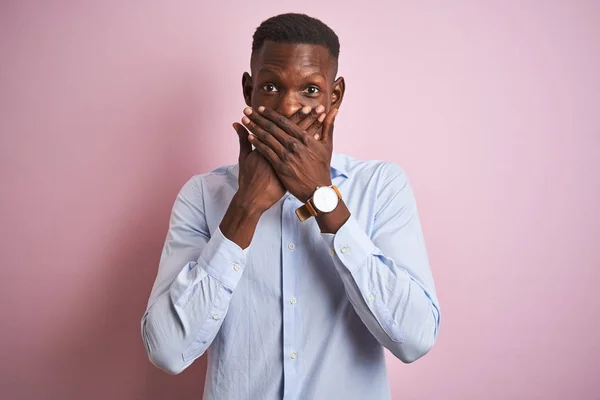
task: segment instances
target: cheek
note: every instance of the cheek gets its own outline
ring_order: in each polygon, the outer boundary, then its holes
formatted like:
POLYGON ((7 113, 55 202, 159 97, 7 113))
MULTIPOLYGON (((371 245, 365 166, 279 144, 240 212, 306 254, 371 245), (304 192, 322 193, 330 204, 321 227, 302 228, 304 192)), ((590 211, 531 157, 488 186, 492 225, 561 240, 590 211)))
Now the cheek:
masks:
POLYGON ((254 91, 252 98, 252 107, 257 108, 260 106, 264 106, 270 108, 274 108, 277 103, 278 96, 270 95, 266 95, 261 91, 254 91))
POLYGON ((327 102, 325 97, 323 96, 318 97, 320 98, 307 98, 305 102, 306 104, 304 105, 308 105, 314 108, 319 105, 322 105, 327 108, 328 106, 328 102, 327 102))
POLYGON ((307 105, 313 108, 314 108, 319 105, 323 105, 326 109, 327 111, 330 107, 331 103, 329 100, 328 102, 330 94, 328 93, 322 92, 319 96, 315 97, 304 97, 303 100, 304 105, 307 105))

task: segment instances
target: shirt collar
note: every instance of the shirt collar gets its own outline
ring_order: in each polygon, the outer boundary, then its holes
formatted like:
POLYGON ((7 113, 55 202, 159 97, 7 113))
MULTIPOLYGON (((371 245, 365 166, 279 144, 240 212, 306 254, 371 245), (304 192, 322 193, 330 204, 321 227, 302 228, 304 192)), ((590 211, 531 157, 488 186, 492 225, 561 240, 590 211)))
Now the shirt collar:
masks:
POLYGON ((333 152, 330 167, 331 165, 331 174, 332 178, 341 175, 347 178, 349 177, 347 172, 345 168, 345 164, 342 156, 338 153, 334 153, 333 152))

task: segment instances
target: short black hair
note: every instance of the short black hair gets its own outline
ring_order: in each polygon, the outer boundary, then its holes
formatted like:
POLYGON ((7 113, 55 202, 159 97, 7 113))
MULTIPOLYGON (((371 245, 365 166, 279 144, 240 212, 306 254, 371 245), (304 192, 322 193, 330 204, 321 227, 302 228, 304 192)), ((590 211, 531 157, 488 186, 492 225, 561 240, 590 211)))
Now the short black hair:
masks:
POLYGON ((321 21, 317 19, 304 14, 292 13, 287 13, 272 17, 262 22, 253 35, 252 51, 252 55, 262 47, 265 41, 271 41, 283 43, 300 44, 308 44, 321 45, 327 48, 337 64, 340 50, 339 38, 334 31, 321 21))

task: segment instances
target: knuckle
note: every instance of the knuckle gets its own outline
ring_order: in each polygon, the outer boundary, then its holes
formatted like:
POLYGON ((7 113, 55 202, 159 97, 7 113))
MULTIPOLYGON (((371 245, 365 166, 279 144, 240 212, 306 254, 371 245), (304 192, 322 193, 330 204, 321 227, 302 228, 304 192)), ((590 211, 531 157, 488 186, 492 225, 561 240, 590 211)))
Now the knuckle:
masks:
POLYGON ((278 115, 274 117, 274 120, 279 124, 285 124, 287 122, 287 118, 286 118, 281 115, 278 115))
POLYGON ((296 118, 293 120, 285 118, 287 117, 282 116, 278 116, 276 120, 277 120, 277 126, 284 130, 288 131, 289 130, 291 126, 297 126, 295 125, 297 124, 292 121, 297 121, 300 119, 296 118))
POLYGON ((298 146, 296 142, 294 141, 288 141, 286 145, 287 148, 290 152, 295 153, 298 151, 298 146))
POLYGON ((268 120, 266 122, 265 120, 264 126, 267 131, 272 132, 274 128, 274 123, 268 120))

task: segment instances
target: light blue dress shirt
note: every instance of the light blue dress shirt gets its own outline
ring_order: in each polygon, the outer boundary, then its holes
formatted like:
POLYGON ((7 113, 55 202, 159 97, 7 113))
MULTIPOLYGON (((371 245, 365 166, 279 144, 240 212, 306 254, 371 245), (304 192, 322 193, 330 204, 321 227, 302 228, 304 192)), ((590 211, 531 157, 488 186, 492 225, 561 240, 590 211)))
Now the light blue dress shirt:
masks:
POLYGON ((142 335, 150 361, 172 375, 180 372, 208 350, 208 364, 204 399, 367 400, 390 399, 383 347, 405 362, 411 362, 426 354, 434 343, 439 328, 440 312, 412 189, 404 172, 394 162, 360 161, 342 154, 334 154, 331 165, 331 175, 352 215, 336 234, 321 234, 314 217, 301 224, 294 211, 303 204, 289 193, 261 216, 250 247, 243 250, 220 233, 219 225, 238 186, 238 165, 228 166, 194 177, 183 186, 175 202, 157 276, 142 323, 142 335))

